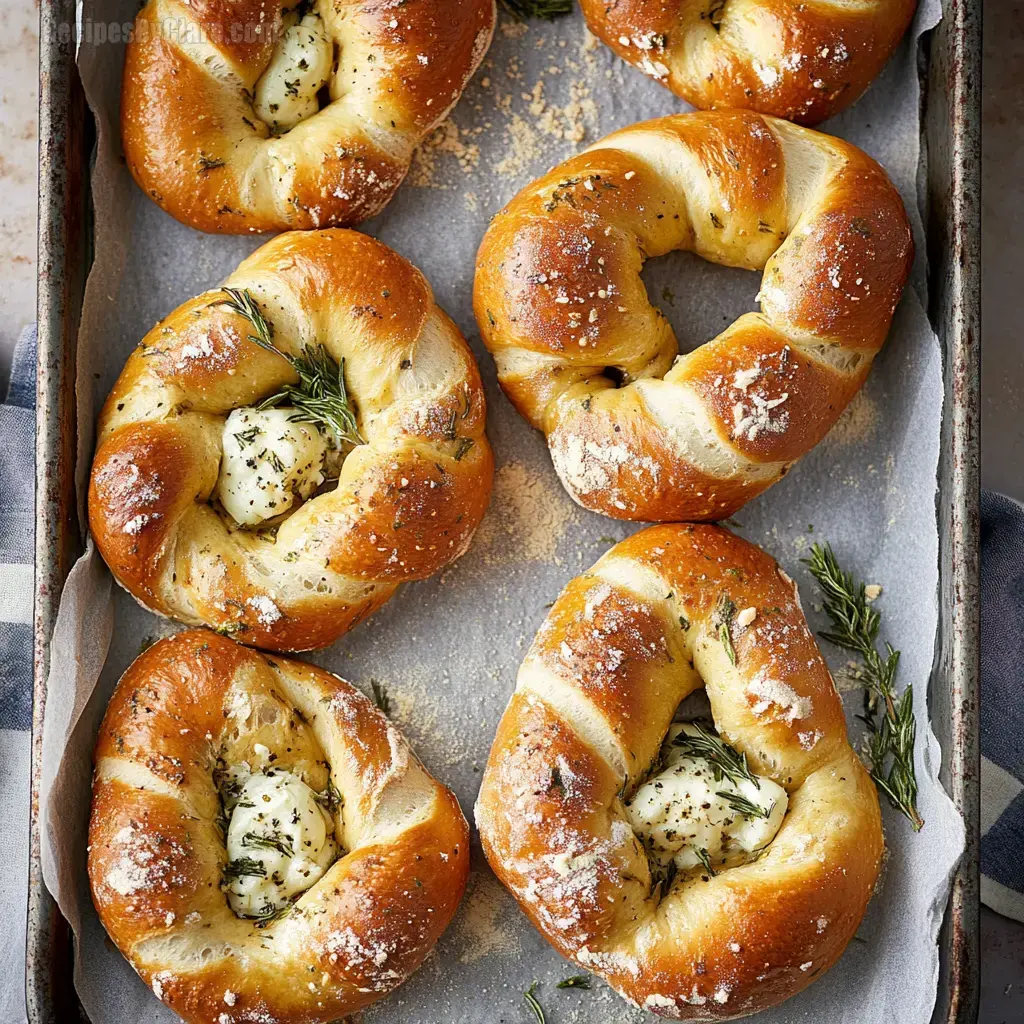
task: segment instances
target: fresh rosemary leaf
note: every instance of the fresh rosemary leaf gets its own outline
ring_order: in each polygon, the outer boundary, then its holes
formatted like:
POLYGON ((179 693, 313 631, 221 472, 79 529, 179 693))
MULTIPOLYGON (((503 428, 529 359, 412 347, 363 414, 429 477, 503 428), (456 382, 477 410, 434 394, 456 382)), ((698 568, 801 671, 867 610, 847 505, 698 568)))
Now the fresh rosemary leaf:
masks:
POLYGON ((271 904, 267 904, 256 915, 250 915, 258 921, 256 927, 260 928, 264 928, 273 921, 279 920, 285 917, 291 912, 298 897, 295 897, 290 901, 279 907, 275 907, 271 904))
POLYGON ((256 849, 273 850, 281 853, 286 856, 294 856, 294 849, 286 837, 280 833, 275 833, 262 835, 251 831, 245 833, 241 840, 242 845, 248 848, 256 849))
POLYGON ((693 847, 695 854, 703 867, 710 877, 715 877, 716 873, 711 864, 708 851, 703 848, 693 847))
POLYGON ((534 993, 536 988, 537 983, 533 982, 524 994, 524 999, 527 1005, 533 1014, 537 1024, 546 1024, 546 1020, 544 1012, 534 993))
POLYGON ((532 18, 551 20, 556 17, 572 13, 572 0, 502 0, 503 7, 516 19, 522 21, 532 18))
POLYGON ((557 983, 556 988, 561 989, 569 989, 571 988, 590 989, 590 980, 589 976, 583 975, 576 975, 565 979, 557 983))
POLYGON ((775 804, 766 809, 748 799, 741 794, 724 791, 719 791, 715 795, 727 801, 732 809, 737 813, 749 818, 768 818, 775 804))
POLYGON ((226 306, 234 312, 248 320, 256 333, 248 338, 262 347, 277 351, 272 344, 273 333, 273 327, 265 318, 250 293, 246 290, 227 287, 223 289, 229 296, 229 300, 223 300, 217 304, 226 306))
POLYGON ((390 715, 391 707, 390 698, 384 685, 376 680, 371 678, 371 686, 374 702, 379 709, 386 715, 390 715))
POLYGON ((868 749, 871 777, 897 810, 907 817, 916 832, 925 824, 916 806, 917 784, 914 763, 916 728, 912 705, 913 689, 909 684, 901 696, 896 695, 895 682, 900 653, 886 643, 884 656, 876 646, 881 616, 867 601, 864 583, 842 570, 830 546, 814 543, 810 558, 804 560, 823 591, 825 609, 832 626, 831 630, 822 632, 821 636, 835 645, 858 655, 862 661, 856 676, 865 688, 864 713, 861 717, 869 730, 868 749))
POLYGON ((742 780, 752 782, 759 790, 760 786, 758 779, 749 769, 745 754, 742 754, 715 734, 705 728, 696 721, 688 724, 695 730, 694 734, 679 732, 672 744, 681 750, 685 756, 701 758, 709 762, 716 782, 720 782, 724 777, 735 783, 742 780))
POLYGON ((261 862, 249 857, 240 857, 226 863, 223 870, 225 881, 244 877, 266 877, 266 868, 261 862))

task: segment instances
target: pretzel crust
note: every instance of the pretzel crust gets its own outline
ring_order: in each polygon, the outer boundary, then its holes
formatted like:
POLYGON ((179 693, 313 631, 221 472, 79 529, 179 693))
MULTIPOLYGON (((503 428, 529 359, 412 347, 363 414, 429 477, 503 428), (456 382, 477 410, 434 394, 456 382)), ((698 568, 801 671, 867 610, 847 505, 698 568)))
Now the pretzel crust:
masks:
POLYGON ((910 24, 918 0, 872 0, 854 5, 832 3, 828 0, 710 0, 580 0, 589 28, 618 55, 699 109, 740 108, 776 116, 810 126, 835 115, 857 100, 880 72, 910 24))
POLYGON ((570 582, 552 608, 519 672, 517 687, 496 733, 475 812, 487 861, 540 932, 565 956, 602 976, 626 998, 670 1020, 712 1020, 739 1017, 776 1005, 802 989, 838 959, 860 923, 877 878, 884 844, 875 786, 847 741, 841 700, 802 613, 795 585, 763 550, 713 525, 662 525, 641 531, 612 548, 589 572, 570 582), (658 902, 646 856, 628 823, 622 801, 644 780, 682 698, 705 685, 718 731, 749 760, 752 770, 784 786, 790 805, 780 830, 761 858, 744 865, 680 878, 658 902), (740 609, 757 609, 752 624, 731 627, 735 666, 722 642, 714 610, 723 593, 740 609))
POLYGON ((478 252, 473 305, 484 343, 495 356, 501 386, 521 414, 546 434, 555 467, 571 496, 584 507, 622 520, 695 521, 726 518, 785 474, 793 463, 823 438, 863 383, 886 336, 914 256, 910 227, 900 196, 876 161, 839 139, 746 111, 671 115, 617 131, 522 190, 492 221, 478 252), (639 273, 645 259, 687 249, 717 264, 764 270, 759 297, 761 312, 744 314, 717 337, 682 357, 672 328, 648 297, 639 273))
POLYGON ((189 300, 153 328, 132 354, 101 412, 89 491, 89 521, 98 549, 119 583, 151 610, 193 625, 211 625, 254 645, 283 651, 325 647, 388 600, 401 582, 429 577, 465 552, 487 506, 493 474, 493 457, 485 433, 485 396, 473 356, 457 327, 435 304, 429 284, 418 270, 385 245, 355 231, 334 229, 279 235, 248 257, 224 284, 250 293, 274 327, 274 344, 295 355, 306 344, 323 343, 345 366, 346 379, 359 408, 365 440, 346 457, 336 487, 307 501, 280 523, 275 535, 236 529, 208 503, 219 474, 223 420, 232 409, 253 404, 296 378, 284 359, 249 340, 254 325, 224 304, 229 294, 219 289, 189 300))
POLYGON ((334 0, 324 5, 325 23, 339 61, 330 83, 331 103, 281 137, 275 137, 253 111, 252 90, 268 64, 282 29, 282 14, 293 6, 258 0, 149 0, 138 16, 126 52, 122 91, 122 142, 128 166, 139 186, 168 213, 189 226, 208 232, 240 233, 355 225, 377 214, 390 200, 406 175, 415 147, 447 116, 488 50, 496 18, 495 0, 412 0, 397 6, 389 0, 334 0))
POLYGON ((468 827, 453 794, 430 776, 386 717, 350 684, 318 668, 252 651, 207 631, 190 631, 159 641, 132 664, 119 682, 102 723, 96 748, 88 866, 94 902, 107 933, 158 997, 191 1024, 220 1024, 273 1019, 281 1024, 327 1024, 374 1002, 401 984, 421 963, 450 922, 464 892, 469 868, 468 827), (236 917, 219 887, 226 851, 215 821, 220 805, 211 770, 218 760, 260 762, 260 743, 275 755, 274 766, 304 774, 312 788, 325 787, 329 772, 345 803, 335 816, 337 839, 345 852, 283 918, 262 925, 236 917))

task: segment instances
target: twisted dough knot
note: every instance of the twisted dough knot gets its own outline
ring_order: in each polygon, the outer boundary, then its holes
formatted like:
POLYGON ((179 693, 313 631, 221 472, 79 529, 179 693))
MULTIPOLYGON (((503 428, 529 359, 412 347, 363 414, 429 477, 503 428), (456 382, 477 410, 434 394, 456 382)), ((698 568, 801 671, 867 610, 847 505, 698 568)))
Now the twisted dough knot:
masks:
POLYGON ((759 1011, 795 994, 838 959, 862 918, 877 877, 883 845, 877 793, 847 740, 841 700, 803 616, 795 585, 762 550, 714 526, 668 525, 648 528, 612 548, 589 572, 571 582, 553 606, 519 672, 517 688, 498 728, 475 812, 487 860, 539 930, 564 955, 601 975, 626 998, 671 1019, 726 1019, 759 1011), (628 819, 626 804, 649 775, 681 699, 705 686, 717 731, 747 759, 751 771, 781 786, 788 796, 788 810, 774 839, 753 861, 711 870, 681 871, 668 888, 655 885, 647 856, 628 819))
POLYGON ((375 215, 388 203, 407 173, 413 151, 454 105, 489 47, 496 17, 495 0, 413 0, 397 4, 389 0, 289 0, 283 5, 262 0, 150 0, 138 15, 126 53, 122 99, 122 139, 128 166, 141 188, 172 216, 200 230, 233 233, 353 225, 375 215))
MULTIPOLYGON (((373 705, 347 682, 312 666, 262 655, 206 631, 189 631, 158 642, 135 661, 119 682, 106 713, 96 748, 88 867, 95 906, 111 938, 154 992, 190 1024, 267 1020, 325 1024, 362 1008, 397 987, 420 965, 453 916, 464 890, 469 868, 468 827, 454 796, 424 770, 401 735, 373 705), (341 855, 283 914, 256 920, 235 916, 222 890, 228 867, 223 823, 224 796, 239 774, 288 773, 322 802, 341 855)), ((257 827, 247 870, 252 873, 254 856, 290 823, 276 820, 257 827)))
POLYGON ((150 332, 130 358, 101 413, 89 494, 90 525, 99 550, 119 582, 145 606, 188 623, 211 625, 259 647, 298 650, 325 646, 386 601, 401 582, 428 577, 464 553, 488 503, 494 461, 485 434, 485 399, 475 362, 459 330, 437 306, 422 274, 385 245, 354 231, 329 230, 278 236, 248 257, 221 288, 186 302, 150 332), (318 473, 315 457, 325 458, 316 426, 288 422, 296 414, 276 411, 286 427, 284 449, 251 407, 252 425, 236 431, 229 413, 252 406, 296 382, 297 373, 279 351, 294 357, 315 351, 341 369, 361 441, 341 461, 336 485, 254 530, 240 528, 212 499, 243 490, 234 475, 249 474, 248 491, 271 506, 278 497, 292 505, 332 471, 326 463, 318 473), (261 330, 270 333, 276 352, 256 344, 261 330), (277 452, 296 457, 285 467, 277 452))
POLYGON ((589 28, 621 57, 699 109, 731 107, 753 110, 809 125, 831 117, 854 102, 877 76, 909 25, 918 0, 864 0, 855 4, 832 0, 804 3, 793 0, 652 0, 580 0, 589 28))
POLYGON ((756 114, 732 111, 669 116, 619 130, 523 190, 493 221, 479 250, 473 303, 483 340, 495 356, 500 384, 522 414, 546 434, 556 471, 577 503, 615 518, 648 521, 714 520, 728 516, 785 474, 791 464, 822 439, 862 384, 885 338, 912 261, 912 236, 900 197, 879 166, 858 149, 840 140, 756 114), (680 357, 672 327, 649 301, 640 274, 645 258, 688 249, 715 263, 763 271, 759 313, 748 313, 696 351, 680 357))

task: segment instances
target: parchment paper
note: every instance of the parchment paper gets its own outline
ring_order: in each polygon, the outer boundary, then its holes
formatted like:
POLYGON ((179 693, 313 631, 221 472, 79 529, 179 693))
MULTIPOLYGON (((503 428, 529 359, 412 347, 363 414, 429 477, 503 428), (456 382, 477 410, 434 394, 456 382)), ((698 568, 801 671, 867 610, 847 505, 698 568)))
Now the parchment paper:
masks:
MULTIPOLYGON (((482 767, 524 653, 559 588, 635 527, 583 512, 564 495, 541 438, 518 417, 496 387, 492 361, 479 342, 470 303, 474 253, 490 216, 534 176, 616 127, 686 107, 595 42, 576 14, 552 24, 503 22, 487 60, 446 127, 423 149, 408 182, 384 214, 364 227, 423 268, 444 306, 473 343, 489 391, 489 433, 499 464, 493 504, 470 553, 439 578, 405 587, 383 610, 332 648, 311 658, 368 690, 371 678, 387 686, 398 722, 432 772, 452 787, 470 818, 482 767)), ((838 965, 798 997, 759 1018, 767 1023, 806 1019, 825 1024, 925 1024, 934 1006, 938 965, 936 938, 950 878, 963 846, 963 824, 936 780, 941 753, 928 722, 926 700, 937 626, 936 470, 942 402, 940 349, 922 310, 925 275, 920 256, 888 342, 865 387, 831 435, 781 482, 738 514, 742 535, 767 547, 797 579, 815 627, 824 625, 813 583, 798 561, 813 539, 830 540, 844 564, 885 589, 879 602, 886 638, 902 651, 900 680, 915 683, 921 811, 927 823, 920 836, 885 805, 888 859, 882 883, 858 935, 838 965)), ((94 1022, 171 1022, 177 1018, 149 993, 102 932, 90 900, 85 864, 92 744, 111 687, 148 638, 175 630, 120 593, 91 547, 68 579, 55 632, 44 738, 44 877, 78 936, 77 989, 94 1022)), ((89 468, 95 413, 133 346, 156 320, 193 295, 215 285, 264 239, 203 236, 172 221, 134 187, 120 158, 117 125, 122 46, 108 40, 133 18, 136 0, 90 0, 82 10, 81 72, 100 129, 94 181, 95 249, 79 344, 80 484, 89 468)), ((469 892, 454 923, 420 972, 361 1019, 399 1024, 484 1024, 529 1021, 521 993, 534 981, 550 1024, 646 1020, 595 978, 593 990, 556 990, 555 981, 577 972, 546 945, 491 874, 476 846, 469 892)), ((919 164, 917 38, 938 19, 938 0, 923 0, 913 31, 867 96, 825 128, 860 145, 881 161, 902 191, 923 253, 916 185, 919 164)), ((754 303, 759 277, 676 254, 650 264, 644 278, 687 349, 704 342, 754 303)), ((846 658, 825 647, 838 679, 846 658)), ((846 695, 852 726, 861 695, 846 695)))

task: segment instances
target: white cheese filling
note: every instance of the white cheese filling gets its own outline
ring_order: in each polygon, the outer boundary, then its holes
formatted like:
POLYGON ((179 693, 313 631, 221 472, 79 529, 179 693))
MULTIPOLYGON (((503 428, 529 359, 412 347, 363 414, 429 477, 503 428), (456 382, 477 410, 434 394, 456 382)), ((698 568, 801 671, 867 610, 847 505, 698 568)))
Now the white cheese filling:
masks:
POLYGON ((314 494, 325 478, 323 472, 328 446, 316 425, 291 420, 296 410, 286 407, 261 410, 246 408, 233 410, 225 422, 222 440, 222 455, 216 495, 225 510, 241 525, 256 525, 288 511, 297 499, 304 500, 314 494))
POLYGON ((754 781, 735 775, 730 779, 705 757, 692 756, 677 743, 677 737, 698 735, 700 731, 690 724, 673 724, 662 747, 661 769, 638 788, 626 807, 628 819, 654 860, 661 866, 685 871, 704 866, 705 858, 712 866, 747 862, 770 843, 781 826, 789 801, 784 789, 768 778, 752 775, 754 781))
POLYGON ((275 131, 286 131, 319 111, 317 93, 328 81, 332 71, 333 47, 319 15, 313 10, 299 21, 294 11, 285 15, 285 28, 274 50, 269 63, 254 88, 254 109, 258 117, 275 131))
POLYGON ((338 849, 333 836, 333 821, 311 788, 295 775, 284 770, 270 769, 265 773, 253 774, 243 786, 231 813, 226 840, 228 863, 225 868, 225 889, 231 909, 242 918, 266 918, 287 907, 294 898, 317 882, 336 859, 338 849))

